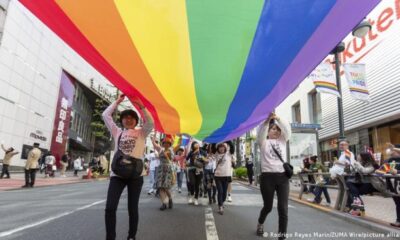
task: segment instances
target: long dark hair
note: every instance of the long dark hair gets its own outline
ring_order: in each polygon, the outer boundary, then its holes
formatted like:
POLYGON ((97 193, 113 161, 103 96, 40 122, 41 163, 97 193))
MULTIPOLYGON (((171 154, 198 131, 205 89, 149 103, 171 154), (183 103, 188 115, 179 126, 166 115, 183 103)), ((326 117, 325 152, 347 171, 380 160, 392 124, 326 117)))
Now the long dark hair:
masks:
POLYGON ((361 165, 365 167, 369 166, 373 166, 376 169, 380 168, 379 167, 378 165, 375 161, 372 155, 368 152, 363 152, 359 154, 361 158, 361 165))

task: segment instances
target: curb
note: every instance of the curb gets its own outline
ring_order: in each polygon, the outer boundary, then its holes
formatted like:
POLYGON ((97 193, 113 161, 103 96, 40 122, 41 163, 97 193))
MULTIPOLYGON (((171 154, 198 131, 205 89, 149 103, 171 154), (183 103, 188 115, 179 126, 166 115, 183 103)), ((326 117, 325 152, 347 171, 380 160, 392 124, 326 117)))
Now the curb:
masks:
MULTIPOLYGON (((57 186, 66 185, 77 184, 88 183, 92 182, 103 181, 108 180, 108 178, 101 178, 99 179, 92 179, 83 181, 71 182, 59 183, 61 184, 47 185, 36 186, 32 189, 41 188, 57 186)), ((28 190, 33 188, 23 188, 19 187, 17 188, 13 188, 4 190, 0 190, 0 192, 10 191, 23 190, 28 190)))
MULTIPOLYGON (((344 213, 331 209, 309 203, 299 199, 291 194, 289 194, 289 199, 295 202, 309 207, 315 209, 319 210, 325 213, 333 216, 347 221, 358 225, 366 228, 370 230, 388 235, 390 234, 396 236, 400 236, 400 231, 392 227, 387 223, 383 222, 378 222, 378 220, 363 217, 365 218, 354 217, 346 213, 344 213)), ((239 181, 234 181, 245 187, 255 190, 259 190, 259 187, 249 185, 239 181)))

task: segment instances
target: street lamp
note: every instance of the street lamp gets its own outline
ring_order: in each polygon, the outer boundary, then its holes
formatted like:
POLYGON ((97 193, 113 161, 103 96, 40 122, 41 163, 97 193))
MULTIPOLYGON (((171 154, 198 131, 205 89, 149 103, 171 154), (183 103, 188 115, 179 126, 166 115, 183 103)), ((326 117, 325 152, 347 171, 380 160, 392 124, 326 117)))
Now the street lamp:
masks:
MULTIPOLYGON (((339 142, 345 139, 344 128, 344 119, 343 108, 342 95, 341 86, 340 65, 341 63, 339 58, 339 54, 345 50, 345 46, 344 42, 340 42, 330 53, 330 54, 334 55, 334 59, 336 74, 336 80, 338 91, 340 95, 341 96, 337 98, 338 103, 338 107, 339 127, 339 142)), ((359 38, 363 38, 371 29, 372 28, 371 24, 367 21, 364 20, 355 27, 352 32, 352 35, 359 38)))

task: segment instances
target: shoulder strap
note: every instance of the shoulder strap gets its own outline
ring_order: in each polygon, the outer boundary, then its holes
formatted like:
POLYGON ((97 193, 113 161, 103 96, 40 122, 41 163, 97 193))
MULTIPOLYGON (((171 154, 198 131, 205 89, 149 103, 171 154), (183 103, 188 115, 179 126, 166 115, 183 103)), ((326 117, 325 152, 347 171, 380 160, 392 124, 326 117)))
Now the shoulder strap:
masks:
POLYGON ((120 141, 123 133, 123 130, 119 136, 117 144, 118 148, 119 148, 120 141))
POLYGON ((275 149, 273 145, 271 143, 271 146, 273 150, 278 157, 283 164, 284 162, 279 152, 275 149))

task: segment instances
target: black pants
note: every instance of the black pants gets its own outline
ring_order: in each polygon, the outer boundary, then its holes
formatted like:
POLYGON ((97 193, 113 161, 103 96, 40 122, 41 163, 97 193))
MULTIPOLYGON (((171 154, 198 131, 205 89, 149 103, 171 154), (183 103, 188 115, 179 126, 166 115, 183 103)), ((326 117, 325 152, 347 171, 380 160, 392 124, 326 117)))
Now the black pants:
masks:
POLYGON ((323 193, 325 197, 327 203, 331 203, 330 194, 329 196, 328 189, 326 187, 318 186, 317 186, 314 191, 315 197, 315 201, 319 203, 323 200, 322 199, 321 197, 323 193))
POLYGON ((210 202, 215 198, 217 189, 216 190, 216 185, 214 184, 215 180, 214 178, 214 174, 213 170, 207 169, 205 169, 204 172, 204 186, 206 190, 207 188, 207 192, 209 199, 210 202))
POLYGON ((260 188, 263 200, 264 205, 260 213, 258 220, 259 224, 264 224, 267 216, 272 210, 275 191, 277 192, 278 209, 279 221, 279 228, 278 233, 280 237, 278 239, 284 239, 287 231, 288 219, 288 208, 289 186, 289 180, 285 174, 286 173, 262 173, 260 181, 260 188))
POLYGON ((26 170, 25 168, 25 186, 29 186, 33 187, 35 182, 36 174, 37 169, 30 169, 26 170))
POLYGON ((8 171, 9 165, 7 164, 3 164, 3 166, 0 178, 3 178, 5 174, 6 176, 7 174, 7 178, 10 178, 9 169, 8 171))
POLYGON ((118 206, 119 200, 124 189, 127 185, 128 193, 128 201, 129 223, 129 237, 134 238, 136 234, 137 230, 139 217, 138 208, 139 200, 141 191, 143 184, 143 177, 135 179, 124 179, 117 177, 111 177, 107 195, 107 199, 105 213, 106 235, 107 240, 116 240, 116 213, 118 206))
POLYGON ((349 196, 347 200, 347 207, 349 207, 350 208, 353 201, 355 197, 359 198, 361 200, 362 204, 363 202, 360 196, 363 195, 371 193, 377 190, 373 187, 371 183, 355 183, 347 181, 346 184, 349 189, 349 196))
POLYGON ((396 214, 397 220, 395 221, 400 222, 400 197, 393 197, 394 203, 395 201, 396 209, 396 214))
POLYGON ((230 177, 221 177, 215 176, 215 180, 217 189, 218 202, 218 206, 223 206, 227 196, 227 191, 230 177))
POLYGON ((254 171, 253 168, 253 164, 251 164, 247 166, 247 174, 249 183, 252 184, 253 182, 254 171))
POLYGON ((198 199, 200 188, 200 184, 202 184, 202 182, 203 172, 199 172, 199 174, 196 174, 196 169, 190 169, 189 172, 189 180, 192 186, 191 187, 190 191, 192 196, 194 195, 196 200, 197 199, 198 199))

